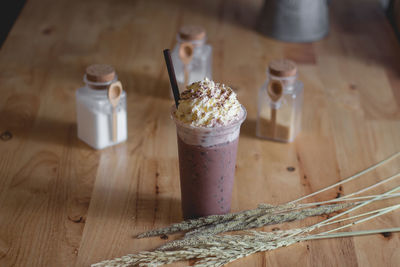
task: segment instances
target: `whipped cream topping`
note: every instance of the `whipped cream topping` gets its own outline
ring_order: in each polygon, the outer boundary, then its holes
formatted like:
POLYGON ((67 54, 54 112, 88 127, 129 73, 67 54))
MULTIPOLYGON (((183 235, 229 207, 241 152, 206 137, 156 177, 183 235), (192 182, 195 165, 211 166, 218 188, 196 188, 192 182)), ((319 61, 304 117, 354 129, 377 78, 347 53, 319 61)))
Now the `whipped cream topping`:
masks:
POLYGON ((193 83, 186 88, 188 89, 181 93, 178 109, 176 110, 175 115, 177 119, 184 123, 199 127, 215 127, 227 125, 239 119, 243 111, 236 95, 230 87, 220 83, 216 83, 206 78, 204 80, 193 83))

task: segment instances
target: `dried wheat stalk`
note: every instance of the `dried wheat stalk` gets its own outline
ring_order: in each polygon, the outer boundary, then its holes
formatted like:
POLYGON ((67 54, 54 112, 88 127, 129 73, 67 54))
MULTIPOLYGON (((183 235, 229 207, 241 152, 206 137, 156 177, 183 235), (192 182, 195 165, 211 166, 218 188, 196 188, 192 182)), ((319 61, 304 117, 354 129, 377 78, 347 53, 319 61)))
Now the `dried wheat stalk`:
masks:
MULTIPOLYGON (((307 208, 318 203, 296 204, 294 203, 332 188, 337 185, 348 182, 398 156, 400 151, 389 158, 357 174, 331 186, 286 204, 277 206, 261 205, 256 209, 225 215, 217 215, 188 221, 165 228, 152 231, 139 235, 139 237, 153 236, 184 231, 188 231, 185 239, 171 242, 155 251, 128 255, 117 259, 102 262, 92 265, 97 267, 104 266, 157 266, 183 260, 196 259, 198 260, 194 266, 220 266, 238 259, 260 251, 266 251, 293 244, 305 240, 340 237, 353 236, 386 232, 399 232, 400 228, 396 228, 351 232, 331 233, 372 219, 400 208, 400 204, 367 212, 346 218, 338 219, 337 218, 361 208, 375 201, 399 196, 395 192, 400 191, 400 186, 380 195, 366 197, 367 200, 354 203, 348 203, 318 206, 314 208, 307 208), (234 230, 262 226, 269 222, 277 223, 296 219, 300 219, 326 212, 330 208, 332 212, 349 207, 355 204, 355 206, 321 222, 304 228, 273 232, 247 231, 241 235, 209 235, 220 231, 220 225, 228 226, 234 230), (361 217, 365 217, 345 225, 323 232, 312 234, 310 233, 315 230, 328 225, 340 223, 344 221, 353 220, 361 217)), ((397 174, 366 188, 338 199, 342 201, 352 200, 347 197, 359 194, 395 178, 400 175, 397 174)), ((331 203, 333 199, 324 203, 331 203)))
POLYGON ((242 230, 261 227, 268 225, 303 219, 312 216, 317 216, 331 213, 348 207, 354 204, 350 203, 342 203, 340 204, 326 205, 313 208, 303 209, 303 205, 299 204, 287 204, 275 206, 267 204, 260 204, 256 209, 222 215, 214 215, 186 221, 164 228, 158 229, 143 233, 136 237, 140 238, 155 236, 180 232, 188 231, 184 237, 190 237, 200 235, 210 235, 224 232, 242 230))
POLYGON ((313 208, 296 211, 287 212, 278 214, 268 214, 258 217, 254 218, 250 221, 246 223, 239 221, 224 223, 216 225, 210 228, 202 229, 198 231, 195 230, 186 234, 184 239, 169 242, 162 246, 157 249, 160 250, 167 250, 196 242, 196 237, 204 236, 208 236, 218 234, 223 232, 245 230, 253 228, 257 228, 269 225, 282 223, 296 220, 300 220, 308 217, 329 214, 345 208, 349 207, 353 205, 352 203, 340 203, 342 204, 328 205, 313 208))
POLYGON ((177 223, 167 227, 153 230, 138 235, 137 238, 143 238, 147 237, 158 236, 166 234, 170 234, 196 229, 203 226, 225 222, 234 219, 239 219, 254 216, 264 211, 271 210, 278 210, 288 206, 292 207, 296 206, 294 204, 288 205, 272 206, 274 205, 263 204, 265 205, 258 205, 257 209, 241 211, 241 212, 225 214, 223 215, 214 215, 203 217, 196 219, 187 220, 180 223, 177 223))
MULTIPOLYGON (((331 234, 332 230, 324 233, 312 235, 308 234, 316 228, 318 224, 303 228, 273 232, 249 231, 242 235, 228 235, 200 236, 189 239, 190 242, 176 247, 170 247, 174 250, 158 250, 151 252, 141 252, 137 254, 133 254, 112 260, 102 262, 92 265, 93 267, 138 266, 157 266, 167 264, 178 261, 194 259, 198 260, 194 266, 201 267, 218 266, 222 266, 237 259, 262 251, 267 251, 290 245, 302 241, 317 239, 354 236, 387 232, 399 232, 400 228, 395 228, 374 230, 342 233, 331 234)), ((383 209, 377 210, 375 215, 362 219, 336 229, 341 229, 381 215, 394 210, 400 208, 400 204, 383 209)))
POLYGON ((285 231, 275 235, 270 233, 260 232, 254 231, 250 234, 244 235, 221 235, 209 237, 202 236, 198 238, 200 242, 188 245, 172 251, 165 251, 143 252, 136 254, 132 254, 119 258, 113 260, 105 261, 92 265, 92 267, 141 266, 158 266, 184 260, 198 259, 194 266, 200 267, 221 266, 233 261, 261 251, 268 251, 287 246, 302 241, 318 239, 355 236, 373 234, 387 232, 399 232, 400 228, 392 228, 388 229, 384 229, 350 232, 344 232, 335 234, 323 235, 303 235, 308 229, 300 229, 285 231), (292 234, 296 234, 295 238, 292 234))

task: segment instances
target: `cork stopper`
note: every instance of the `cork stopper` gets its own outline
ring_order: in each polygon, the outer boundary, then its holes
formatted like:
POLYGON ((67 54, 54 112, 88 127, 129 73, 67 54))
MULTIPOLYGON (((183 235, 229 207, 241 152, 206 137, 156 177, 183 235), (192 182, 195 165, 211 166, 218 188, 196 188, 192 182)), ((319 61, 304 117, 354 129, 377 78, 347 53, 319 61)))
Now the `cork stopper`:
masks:
POLYGON ((277 60, 274 60, 270 62, 269 67, 269 73, 272 75, 280 77, 288 77, 295 76, 297 73, 297 67, 296 65, 293 61, 285 59, 281 59, 277 60))
POLYGON ((86 77, 88 81, 94 82, 98 82, 103 83, 112 81, 115 77, 115 70, 112 66, 105 64, 94 64, 87 67, 86 72, 86 77))
POLYGON ((206 32, 204 28, 200 26, 190 25, 184 25, 186 26, 182 26, 179 31, 179 36, 182 40, 189 41, 201 40, 205 38, 206 36, 206 32))

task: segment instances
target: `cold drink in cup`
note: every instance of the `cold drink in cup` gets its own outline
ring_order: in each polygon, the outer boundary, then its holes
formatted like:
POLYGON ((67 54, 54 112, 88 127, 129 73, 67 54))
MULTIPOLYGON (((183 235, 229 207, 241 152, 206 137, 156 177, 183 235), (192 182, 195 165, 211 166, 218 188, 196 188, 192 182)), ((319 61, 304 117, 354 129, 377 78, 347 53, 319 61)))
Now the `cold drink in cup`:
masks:
POLYGON ((224 214, 230 212, 232 191, 233 187, 238 142, 240 127, 246 116, 246 110, 238 101, 235 94, 230 87, 206 79, 189 86, 187 90, 182 93, 178 109, 172 107, 172 117, 176 123, 177 131, 182 205, 183 217, 187 219, 216 214, 224 214))

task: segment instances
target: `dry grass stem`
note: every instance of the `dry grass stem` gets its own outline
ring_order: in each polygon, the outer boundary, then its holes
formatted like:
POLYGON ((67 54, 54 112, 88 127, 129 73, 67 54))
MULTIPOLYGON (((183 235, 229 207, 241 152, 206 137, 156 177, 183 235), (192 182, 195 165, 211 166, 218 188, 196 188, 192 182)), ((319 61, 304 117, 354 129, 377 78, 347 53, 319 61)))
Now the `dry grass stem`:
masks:
POLYGON ((201 235, 210 235, 224 232, 242 230, 261 227, 268 225, 297 220, 312 216, 316 216, 331 213, 348 207, 354 204, 350 203, 342 203, 340 204, 325 205, 314 208, 303 209, 303 204, 287 204, 275 206, 267 204, 260 204, 256 209, 222 215, 214 215, 191 220, 184 221, 167 227, 150 231, 138 235, 137 238, 140 238, 170 234, 180 232, 188 231, 185 236, 186 238, 201 235))
POLYGON ((290 202, 291 203, 296 203, 303 200, 319 194, 328 190, 344 184, 354 180, 358 178, 364 174, 369 172, 396 158, 396 157, 400 156, 400 151, 395 153, 389 157, 355 174, 336 183, 326 187, 322 189, 305 196, 299 198, 290 202))
MULTIPOLYGON (((268 232, 256 231, 247 231, 243 234, 235 235, 205 235, 195 236, 191 238, 167 243, 163 250, 158 250, 150 252, 141 252, 137 254, 133 254, 112 260, 101 262, 91 266, 99 267, 102 266, 157 266, 185 260, 196 259, 197 261, 194 266, 200 267, 217 266, 222 266, 237 259, 262 251, 267 251, 290 245, 304 240, 352 236, 352 233, 345 233, 327 234, 333 231, 344 228, 343 226, 320 234, 308 234, 313 230, 328 225, 329 219, 322 222, 303 228, 281 231, 268 232)), ((375 210, 370 217, 364 218, 354 222, 350 225, 353 225, 376 217, 400 207, 400 204, 385 209, 375 210)), ((314 215, 318 209, 321 212, 326 212, 328 206, 333 210, 338 209, 339 205, 326 205, 312 209, 308 209, 297 211, 292 211, 288 213, 309 212, 314 215)), ((371 231, 355 232, 353 236, 365 234, 372 234, 379 230, 371 231)), ((400 228, 393 228, 392 231, 400 231, 400 228)), ((393 192, 395 189, 386 192, 384 195, 393 192)), ((365 202, 371 203, 373 201, 369 200, 365 202)), ((346 203, 341 205, 349 205, 346 203)))
POLYGON ((336 232, 342 229, 370 220, 400 208, 400 204, 374 210, 344 218, 338 219, 340 217, 360 209, 376 201, 392 197, 397 197, 400 185, 380 195, 351 198, 348 197, 360 194, 394 179, 400 175, 396 174, 377 183, 340 198, 317 203, 298 204, 297 202, 353 180, 400 155, 400 151, 390 157, 356 174, 337 183, 286 204, 275 206, 267 204, 259 205, 256 209, 223 215, 215 215, 192 220, 188 220, 165 228, 155 230, 140 234, 139 238, 182 232, 186 232, 183 239, 172 241, 151 252, 147 251, 110 260, 91 265, 95 267, 106 266, 112 267, 117 266, 157 266, 175 262, 193 259, 197 260, 194 265, 198 267, 221 266, 240 258, 262 251, 272 250, 306 240, 355 236, 388 232, 400 232, 400 228, 395 228, 348 232, 336 232), (304 219, 308 217, 334 213, 346 209, 331 217, 308 227, 279 231, 268 232, 248 230, 254 228, 296 220, 304 219), (329 225, 340 223, 344 221, 350 221, 349 223, 329 230, 317 233, 312 233, 329 225), (242 234, 220 234, 224 232, 242 230, 242 234), (362 200, 355 202, 343 202, 343 201, 362 200), (337 204, 326 204, 333 202, 341 202, 337 204))
POLYGON ((166 234, 171 234, 190 230, 215 223, 219 223, 230 220, 233 218, 238 218, 250 216, 254 215, 263 211, 264 210, 272 209, 277 206, 267 205, 261 205, 256 209, 252 210, 248 210, 235 213, 231 213, 222 215, 214 215, 203 217, 196 219, 187 220, 180 223, 177 223, 167 227, 153 230, 138 235, 137 238, 143 238, 147 237, 158 236, 166 234))
POLYGON ((353 205, 352 203, 342 203, 340 204, 326 205, 313 208, 299 210, 280 212, 267 212, 258 214, 255 216, 229 221, 218 224, 200 228, 189 232, 185 234, 185 238, 189 238, 194 236, 207 235, 213 235, 225 232, 234 231, 245 230, 253 228, 257 228, 269 225, 277 224, 287 222, 304 219, 308 217, 323 215, 332 213, 345 208, 349 207, 353 205))

